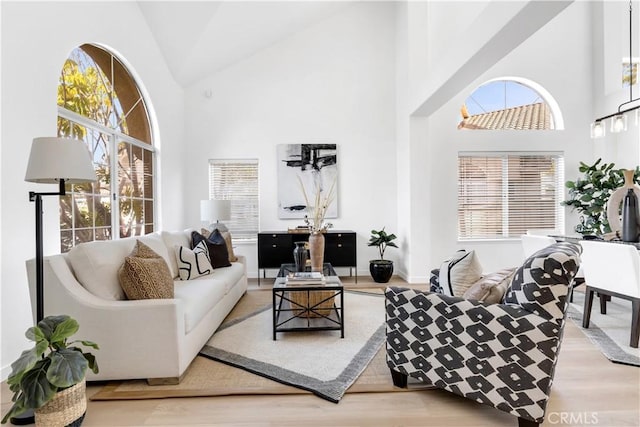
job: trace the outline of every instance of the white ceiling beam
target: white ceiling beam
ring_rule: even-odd
[[[420,116],[430,116],[480,75],[490,68],[571,4],[575,0],[555,0],[547,1],[532,0],[525,2],[509,2],[491,1],[474,22],[459,39],[453,40],[448,50],[448,54],[439,61],[427,78],[430,82],[422,101],[414,110],[413,115]],[[504,22],[504,25],[490,25],[497,22]]]

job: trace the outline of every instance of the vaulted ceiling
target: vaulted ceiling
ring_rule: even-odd
[[[211,74],[245,58],[327,17],[341,9],[349,6],[352,2],[328,1],[283,1],[275,2],[249,1],[245,2],[225,1],[138,1],[138,5],[156,40],[176,81],[185,87]]]

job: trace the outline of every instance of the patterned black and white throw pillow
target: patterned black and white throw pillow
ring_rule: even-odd
[[[439,277],[440,269],[434,269],[430,271],[430,292],[438,293],[442,293],[442,288],[440,285],[439,281]]]
[[[180,280],[188,280],[212,273],[213,269],[211,262],[208,248],[205,241],[201,241],[192,249],[187,247],[179,246],[174,246],[178,267]]]

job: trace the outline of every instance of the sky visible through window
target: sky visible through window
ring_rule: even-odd
[[[476,115],[519,106],[532,104],[541,102],[545,102],[537,92],[529,87],[520,83],[513,81],[503,80],[488,83],[476,89],[466,100],[466,104],[467,110],[470,115]]]

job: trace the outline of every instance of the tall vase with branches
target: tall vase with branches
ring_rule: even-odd
[[[323,233],[333,226],[330,222],[326,222],[326,216],[329,208],[335,199],[337,175],[333,180],[327,192],[324,192],[319,183],[317,182],[314,190],[313,205],[310,201],[301,179],[297,177],[302,190],[306,205],[307,214],[304,219],[305,223],[309,228],[310,235],[309,238],[309,247],[312,271],[322,271],[324,258],[324,238]]]

